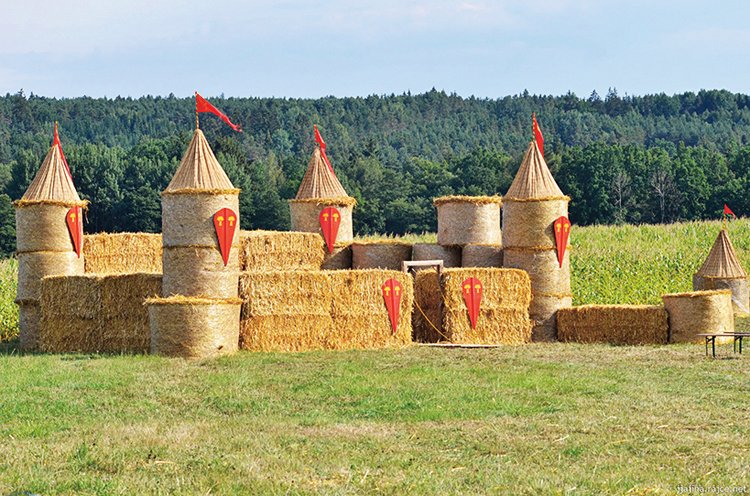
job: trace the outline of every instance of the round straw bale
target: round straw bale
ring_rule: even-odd
[[[162,196],[162,241],[164,247],[197,245],[210,246],[217,246],[217,237],[213,219],[214,213],[223,208],[231,208],[239,217],[239,205],[238,194],[202,194],[198,193],[182,194],[171,194],[164,192]],[[238,218],[232,245],[239,244],[240,227]]]
[[[532,334],[532,342],[550,342],[557,340],[556,314],[558,309],[572,307],[572,297],[560,295],[539,295],[537,294],[533,296],[529,309],[529,315],[533,323]]]
[[[553,200],[527,200],[523,201],[507,199],[504,202],[502,215],[503,243],[504,247],[531,246],[552,247],[556,246],[553,224],[558,217],[568,215],[568,200],[561,199]]]
[[[501,245],[494,245],[475,244],[471,245],[465,245],[462,249],[462,267],[494,267],[498,268],[503,266],[503,250]]]
[[[434,203],[437,208],[438,226],[437,240],[440,245],[501,244],[500,215],[501,202],[500,197],[466,197],[454,196],[435,199]]]
[[[750,296],[747,278],[729,278],[705,277],[693,275],[693,288],[695,291],[729,289],[732,293],[732,304],[735,315],[745,315],[750,313]]]
[[[188,246],[184,247],[165,247],[163,254],[163,271],[162,296],[178,295],[213,298],[228,298],[237,297],[238,287],[240,245],[232,246],[227,266],[224,265],[221,253],[217,247]]]
[[[354,204],[353,198],[347,199],[315,199],[293,200],[289,202],[290,207],[292,231],[312,232],[322,235],[319,216],[322,210],[329,206],[337,207],[341,215],[341,220],[337,234],[336,243],[344,243],[351,242],[353,238],[352,211]]]
[[[41,316],[40,306],[38,302],[28,301],[18,302],[19,308],[19,344],[21,349],[25,351],[34,351],[38,349],[39,341],[39,332]]]
[[[23,300],[39,300],[41,293],[41,281],[43,277],[54,275],[76,275],[84,273],[84,258],[77,256],[74,251],[66,252],[31,252],[18,254],[18,277],[17,298]]]
[[[66,216],[70,207],[63,204],[46,204],[37,203],[17,207],[15,213],[16,217],[17,253],[40,251],[53,251],[57,252],[70,251],[74,249],[72,240],[66,222]]]
[[[448,268],[461,266],[461,246],[450,246],[434,244],[419,243],[413,245],[412,257],[412,261],[438,260],[443,260],[444,266]]]
[[[325,257],[321,269],[324,270],[348,270],[352,268],[352,249],[350,243],[346,243],[342,244],[336,244],[334,247],[333,253],[329,253],[327,248],[325,246],[323,249],[325,253]]]
[[[151,330],[151,352],[160,355],[197,359],[232,353],[237,350],[239,341],[240,313],[241,300],[237,298],[222,300],[178,297],[174,298],[157,298],[147,300]]]
[[[662,299],[665,308],[669,315],[670,341],[674,343],[687,342],[703,342],[702,338],[695,336],[700,333],[729,333],[734,332],[734,317],[732,309],[731,290],[714,290],[669,294],[663,295]]]
[[[401,270],[401,266],[402,262],[411,260],[412,254],[412,244],[388,241],[381,242],[355,243],[351,244],[352,250],[352,269],[380,269]]]
[[[570,250],[566,250],[562,268],[560,268],[556,250],[537,250],[518,248],[511,248],[505,247],[503,253],[503,263],[505,267],[522,269],[529,273],[532,284],[532,293],[537,294],[541,293],[554,294],[570,294],[571,290],[570,279]]]

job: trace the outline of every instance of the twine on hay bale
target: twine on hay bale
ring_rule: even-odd
[[[421,243],[413,244],[412,257],[412,261],[437,260],[443,260],[445,268],[461,267],[461,246],[448,246],[435,244]]]
[[[349,270],[352,268],[353,258],[351,243],[337,243],[334,247],[333,253],[328,253],[327,248],[323,247],[324,259],[320,269],[327,270]]]
[[[37,202],[29,204],[19,201],[15,212],[16,220],[16,241],[17,253],[45,251],[46,252],[65,252],[73,250],[73,245],[66,221],[67,212],[73,206],[77,206],[75,202],[46,203]],[[78,201],[79,205],[84,203]]]
[[[506,247],[503,251],[503,263],[505,267],[521,269],[527,272],[531,279],[533,293],[559,293],[570,294],[571,290],[570,277],[570,250],[566,250],[562,268],[560,268],[556,250],[552,249],[510,248]]]
[[[571,308],[562,308],[557,311],[557,336],[560,341],[586,343],[606,343],[622,345],[666,344],[668,340],[668,315],[663,306],[658,305],[585,305]]]
[[[443,327],[443,299],[439,276],[435,269],[416,271],[414,275],[414,295],[415,303],[412,313],[413,340],[417,342],[430,343],[437,343],[446,339]]]
[[[732,309],[731,290],[715,290],[668,294],[662,296],[664,306],[669,315],[670,342],[676,343],[685,342],[703,342],[702,338],[695,336],[700,333],[729,333],[734,332],[734,317]]]
[[[239,206],[238,193],[225,193],[215,194],[205,191],[193,191],[185,192],[181,190],[176,192],[162,192],[162,239],[164,247],[185,246],[197,245],[202,246],[215,246],[218,251],[216,232],[213,217],[216,212],[223,208],[230,208],[239,216]],[[239,245],[239,217],[232,244]]]
[[[377,269],[400,270],[402,262],[412,260],[412,244],[390,240],[382,240],[380,241],[356,242],[351,245],[352,249],[352,269]]]
[[[194,359],[208,358],[235,352],[238,347],[240,320],[240,309],[242,301],[238,298],[218,299],[195,298],[176,296],[167,298],[152,298],[145,301],[148,308],[151,333],[151,353],[167,356]]]
[[[748,282],[746,277],[729,278],[718,277],[700,276],[696,274],[693,277],[693,289],[696,291],[716,290],[727,289],[731,291],[731,295],[733,311],[736,316],[742,316],[750,313],[750,292],[748,286]]]
[[[446,269],[442,275],[441,286],[444,303],[443,327],[446,336],[452,343],[493,344],[522,344],[531,341],[531,324],[528,311],[531,298],[531,286],[528,274],[520,270],[489,268]],[[476,329],[471,328],[468,312],[463,296],[462,282],[469,277],[475,277],[480,280],[483,286],[483,292]]]
[[[41,293],[42,278],[51,275],[67,275],[84,274],[84,257],[78,257],[74,251],[62,252],[41,252],[18,253],[18,277],[17,298],[23,300],[39,300]]]
[[[83,254],[86,273],[109,274],[162,273],[162,234],[142,233],[101,233],[84,236]]]
[[[462,249],[462,258],[461,267],[494,267],[498,268],[503,267],[503,250],[502,245],[471,244],[465,245]]]
[[[19,307],[19,339],[19,345],[22,350],[38,350],[38,343],[39,331],[41,320],[41,312],[39,302],[30,300],[26,301],[16,300],[16,302]]]
[[[243,349],[270,351],[301,351],[317,349],[356,349],[398,347],[411,342],[411,312],[413,293],[411,278],[401,272],[381,270],[361,271],[310,271],[244,272],[240,278],[240,291],[243,301],[241,332],[241,345]],[[382,295],[381,286],[388,278],[395,278],[402,284],[403,290],[398,328],[394,336]]]
[[[501,244],[500,217],[501,197],[497,196],[447,196],[436,198],[433,202],[437,209],[438,226],[437,241],[441,245],[490,244]]]
[[[532,341],[537,342],[551,342],[557,339],[556,319],[557,311],[563,308],[567,308],[572,307],[572,295],[563,293],[555,294],[541,294],[533,294],[531,303],[529,307],[529,315],[532,322]]]
[[[560,217],[568,215],[568,197],[557,197],[553,199],[520,199],[504,198],[502,217],[503,243],[504,247],[537,246],[555,246],[555,237],[553,229],[553,222]]]
[[[221,253],[217,246],[180,246],[164,247],[163,254],[163,277],[162,296],[168,296],[178,295],[211,298],[229,298],[236,297],[239,271],[239,256],[240,247],[238,243],[232,246],[228,263],[225,267]]]
[[[325,245],[322,237],[318,234],[297,232],[259,231],[242,231],[240,235],[241,245],[241,259],[240,266],[242,271],[283,270],[319,270],[325,257]]]
[[[356,199],[349,197],[344,197],[340,198],[313,198],[289,200],[291,219],[291,231],[310,232],[323,235],[319,217],[323,209],[330,206],[336,207],[341,214],[341,218],[336,240],[337,243],[347,243],[353,241],[353,234],[352,213],[353,209],[356,204]]]
[[[41,303],[42,307],[39,343],[43,351],[59,353],[81,352],[126,353],[148,353],[150,345],[150,329],[147,309],[143,304],[146,298],[157,296],[161,290],[161,275],[152,273],[135,273],[131,274],[65,276],[46,277],[43,281]]]

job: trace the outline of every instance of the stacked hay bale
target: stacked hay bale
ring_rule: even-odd
[[[41,300],[41,322],[39,336],[39,347],[42,351],[60,353],[80,352],[131,353],[148,353],[151,341],[148,310],[144,304],[145,299],[158,295],[161,290],[161,274],[145,273],[125,274],[66,276],[52,276],[43,278]]]
[[[402,262],[412,260],[412,244],[395,240],[384,239],[386,240],[368,241],[360,241],[356,242],[351,245],[352,253],[352,269],[378,269],[401,270]]]
[[[138,233],[101,233],[84,236],[85,273],[108,274],[162,273],[162,234]]]
[[[88,203],[80,199],[62,155],[60,146],[52,144],[39,170],[22,198],[14,203],[16,216],[17,255],[19,263],[17,297],[16,302],[19,306],[19,335],[21,349],[28,350],[37,350],[39,327],[41,314],[39,306],[43,277],[53,275],[75,275],[84,273],[84,256],[77,256],[66,219],[69,210],[73,207],[85,207]]]
[[[443,260],[444,267],[450,268],[461,267],[461,246],[454,245],[444,246],[438,244],[422,243],[415,243],[412,249],[412,261]]]
[[[321,211],[327,207],[336,207],[341,215],[334,253],[329,255],[327,251],[323,266],[324,269],[350,269],[352,265],[352,254],[350,245],[353,238],[352,211],[356,203],[355,199],[348,195],[332,170],[326,164],[322,158],[320,148],[316,146],[295,199],[289,201],[290,205],[292,231],[297,231],[317,233],[323,235],[319,218]]]
[[[668,315],[663,306],[657,305],[585,305],[576,307],[558,309],[557,315],[557,333],[559,341],[586,343],[605,343],[623,345],[665,344],[668,340]]]
[[[707,290],[730,289],[732,294],[732,304],[735,315],[745,315],[750,313],[750,295],[748,291],[747,275],[739,261],[731,241],[726,230],[722,228],[708,256],[703,264],[693,277],[693,289],[697,291]]]
[[[359,349],[403,346],[411,342],[411,313],[413,294],[411,277],[401,272],[382,270],[358,270],[354,271],[300,271],[246,272],[241,275],[240,288],[243,304],[240,340],[242,349],[261,351],[302,351],[318,349]],[[403,289],[397,331],[393,333],[381,289],[384,282],[392,278],[400,282]]]
[[[569,198],[563,194],[553,178],[535,141],[531,141],[515,179],[503,199],[503,263],[505,267],[517,268],[527,271],[531,278],[533,297],[529,312],[534,324],[533,341],[552,341],[556,339],[556,325],[555,318],[557,310],[572,305],[570,274],[569,247],[565,253],[562,269],[558,262],[553,224],[560,216],[567,216]]]
[[[178,169],[162,196],[162,220],[163,266],[162,297],[148,300],[152,334],[151,347],[152,352],[166,355],[198,358],[234,352],[237,348],[240,306],[238,290],[240,250],[239,243],[239,190],[235,188],[218,162],[201,130],[197,129]],[[230,208],[238,217],[224,221],[236,223],[227,265],[223,261],[214,224],[214,215],[223,208]]]
[[[732,306],[732,291],[728,290],[701,291],[669,294],[663,295],[662,299],[666,310],[669,316],[669,326],[670,342],[674,343],[691,342],[703,342],[702,338],[696,335],[702,333],[729,333],[734,332],[734,316]],[[731,340],[728,338],[721,338],[720,342]]]
[[[266,231],[240,231],[241,253],[240,267],[242,271],[287,270],[319,270],[324,261],[325,245],[321,236],[315,233]]]

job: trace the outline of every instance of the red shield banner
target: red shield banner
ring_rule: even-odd
[[[402,285],[395,279],[388,279],[381,287],[382,293],[389,316],[393,333],[396,334],[398,325],[401,300],[402,296]]]
[[[223,208],[215,213],[213,219],[218,241],[225,267],[228,263],[232,243],[237,226],[237,222],[238,218],[236,213],[232,210],[228,208]]]
[[[83,224],[81,207],[77,206],[68,210],[66,217],[66,221],[76,254],[80,258],[82,249],[83,239]]]
[[[338,209],[329,206],[322,210],[319,216],[319,220],[321,228],[329,253],[332,254],[334,249],[339,228],[341,221],[341,215]]]
[[[482,297],[483,289],[482,283],[477,279],[471,276],[462,283],[462,290],[463,296],[469,315],[472,329],[476,328],[480,307]]]
[[[565,252],[567,248],[570,232],[571,224],[567,217],[561,215],[554,223],[554,231],[556,243],[558,259],[560,268],[562,269]]]

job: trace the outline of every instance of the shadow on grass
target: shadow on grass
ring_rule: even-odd
[[[19,347],[19,342],[17,338],[12,340],[4,342],[0,342],[0,355],[17,355],[21,354]]]

